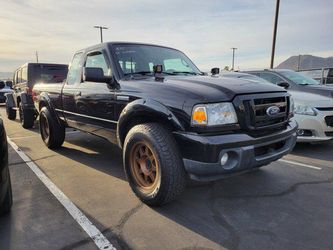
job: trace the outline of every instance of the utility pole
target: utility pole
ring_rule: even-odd
[[[270,68],[272,69],[274,66],[274,62],[275,50],[276,40],[277,30],[278,20],[279,10],[280,0],[276,0],[276,5],[275,18],[274,22],[273,39],[272,46],[271,59]]]
[[[105,29],[109,29],[107,27],[99,26],[94,26],[94,28],[98,28],[100,31],[100,38],[102,44],[103,42],[103,31],[101,30]]]
[[[235,54],[235,50],[239,49],[234,47],[232,48],[231,48],[233,52],[232,53],[232,66],[231,71],[235,70],[234,69],[234,62]]]
[[[37,64],[39,62],[38,55],[38,51],[35,52]]]
[[[301,55],[299,55],[298,58],[297,71],[299,71],[301,67]]]

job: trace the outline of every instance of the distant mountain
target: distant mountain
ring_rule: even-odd
[[[13,72],[0,72],[0,77],[1,81],[3,79],[11,79],[13,76]]]
[[[333,67],[333,57],[328,57],[326,58],[309,55],[301,55],[299,59],[299,56],[292,56],[283,62],[279,64],[276,68],[297,70],[298,68],[298,64],[300,61],[300,69],[322,68],[325,67]]]

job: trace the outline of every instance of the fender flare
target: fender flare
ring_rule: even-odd
[[[61,126],[62,122],[58,115],[57,114],[50,98],[46,92],[43,92],[39,94],[37,98],[38,98],[36,102],[35,100],[35,107],[38,114],[42,108],[43,107],[47,107],[49,110],[52,116],[56,118],[57,121]],[[45,104],[46,105],[41,105],[41,104]]]
[[[159,118],[163,122],[167,121],[171,125],[173,129],[180,131],[185,131],[183,126],[175,115],[165,106],[159,102],[151,99],[138,99],[128,104],[122,111],[119,118],[117,125],[117,140],[120,147],[122,148],[126,135],[126,129],[129,122],[133,121],[133,119],[145,116],[151,117],[154,119]]]
[[[23,105],[33,105],[33,101],[31,95],[29,95],[26,93],[21,93],[20,96],[20,101],[22,104]]]

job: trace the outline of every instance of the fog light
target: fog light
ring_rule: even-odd
[[[304,130],[302,129],[298,129],[297,131],[297,135],[300,136],[304,135]]]
[[[226,164],[229,158],[229,157],[228,153],[224,153],[221,158],[221,164],[222,166]]]

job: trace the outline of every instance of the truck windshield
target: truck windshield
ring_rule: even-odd
[[[174,75],[197,75],[202,73],[191,61],[186,55],[179,51],[173,49],[150,45],[117,45],[113,47],[116,57],[116,59],[124,75],[153,75],[153,65],[163,65],[163,74]]]
[[[66,78],[68,70],[68,68],[64,66],[63,67],[57,66],[37,65],[39,66],[35,66],[32,82],[39,83],[59,83],[63,82]]]
[[[309,77],[293,71],[281,71],[280,73],[287,78],[293,82],[294,82],[299,85],[319,85],[320,83]]]

